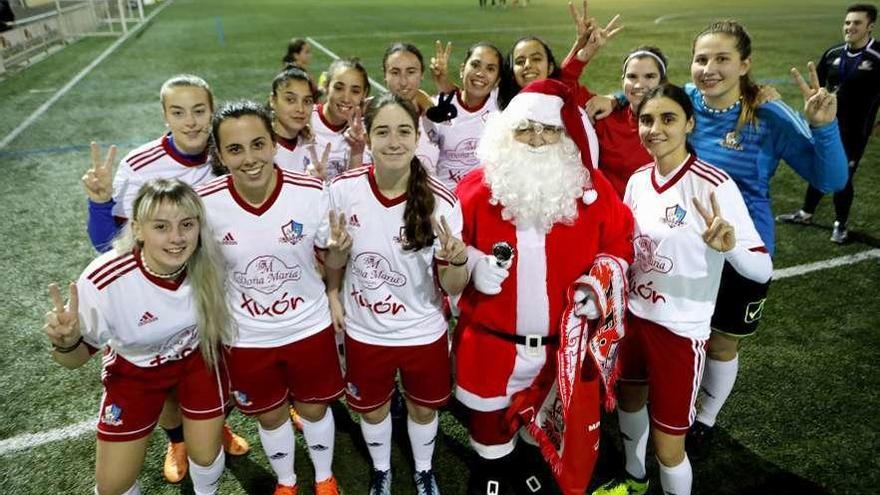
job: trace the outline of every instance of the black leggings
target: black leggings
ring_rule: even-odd
[[[844,188],[834,194],[833,199],[835,208],[836,220],[843,225],[847,223],[854,197],[853,178],[859,162],[849,162],[848,173],[848,180]],[[821,191],[811,186],[808,186],[804,202],[803,210],[808,213],[813,214],[816,210],[820,201],[824,195]]]

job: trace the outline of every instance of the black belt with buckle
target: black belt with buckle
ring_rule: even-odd
[[[554,345],[558,344],[559,340],[558,335],[548,336],[511,334],[493,330],[480,325],[476,327],[492,335],[504,340],[529,347],[545,346],[553,344]]]

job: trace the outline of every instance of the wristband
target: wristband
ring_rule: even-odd
[[[68,347],[64,347],[58,346],[53,343],[52,346],[54,351],[61,354],[65,354],[70,353],[77,349],[83,342],[83,336],[81,335],[72,345]]]

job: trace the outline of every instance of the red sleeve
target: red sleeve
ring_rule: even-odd
[[[631,210],[621,200],[609,182],[600,171],[591,171],[592,180],[599,196],[605,198],[604,205],[608,212],[602,226],[601,241],[598,252],[618,257],[624,260],[630,265],[633,261],[634,256],[633,245],[633,237],[634,223]]]
[[[579,80],[588,62],[582,62],[576,57],[573,49],[566,58],[561,67],[561,80],[571,85],[575,92],[575,100],[580,107],[584,107],[589,99],[595,95],[587,89],[588,88],[580,84]]]

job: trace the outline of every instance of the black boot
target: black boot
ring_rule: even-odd
[[[492,460],[485,459],[476,455],[472,465],[467,490],[467,495],[514,495],[509,478],[510,473],[513,467],[513,460],[515,452],[501,458]]]
[[[521,441],[513,454],[513,467],[510,472],[514,491],[517,495],[552,494],[558,493],[549,467],[543,458],[538,448]]]

